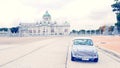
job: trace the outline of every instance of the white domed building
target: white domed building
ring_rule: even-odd
[[[51,21],[51,16],[48,12],[47,10],[46,12],[43,16],[43,18],[42,16],[43,20],[36,23],[20,23],[19,26],[19,32],[20,36],[43,36],[58,35],[69,35],[70,31],[70,24],[67,22],[62,23],[64,24],[58,25],[58,23],[56,21],[54,22]]]

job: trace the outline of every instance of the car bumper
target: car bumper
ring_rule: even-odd
[[[76,59],[86,61],[93,61],[94,59],[98,59],[98,55],[94,56],[77,56],[79,55],[75,56],[77,55],[72,55],[72,57],[74,57]]]
[[[84,61],[95,61],[93,60],[97,58],[95,57],[96,58],[92,57],[86,57],[88,58],[84,57],[73,57],[76,59]]]

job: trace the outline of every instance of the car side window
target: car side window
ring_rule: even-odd
[[[86,43],[93,46],[93,41],[90,39],[89,38],[86,42],[88,42]]]

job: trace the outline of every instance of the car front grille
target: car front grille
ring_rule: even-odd
[[[90,52],[80,51],[75,54],[78,56],[95,56],[96,54],[92,52]]]

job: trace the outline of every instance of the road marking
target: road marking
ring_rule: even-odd
[[[0,51],[11,49],[22,46],[18,43],[19,45],[16,46],[16,45],[4,48],[0,48]],[[42,39],[39,41],[35,41],[33,42],[38,42],[50,39],[51,38],[46,38],[48,39]],[[22,45],[31,44],[27,42],[26,44],[22,44]],[[12,44],[11,43],[11,45],[12,45]],[[4,46],[4,45],[3,44],[3,46]]]
[[[70,48],[69,50],[70,46],[69,44],[67,47],[67,51],[65,64],[65,68],[67,68],[68,60],[68,56],[69,52]]]
[[[0,65],[0,67],[2,67],[6,65],[16,61],[22,58],[35,52],[42,48],[48,47],[47,46],[51,43],[59,40],[53,40],[55,41],[50,41],[52,42],[48,43],[36,48],[37,49],[34,49],[31,51],[25,54],[18,57],[7,62]]]
[[[69,58],[68,60],[69,56],[70,50],[72,43],[71,45],[71,41],[70,41],[67,47],[67,51],[65,64],[65,68],[68,68],[68,62]]]

